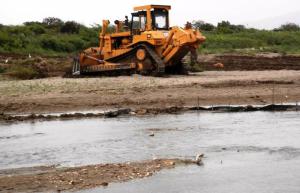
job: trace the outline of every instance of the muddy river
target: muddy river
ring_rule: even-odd
[[[0,169],[47,165],[75,166],[91,164],[133,161],[144,160],[156,158],[192,158],[199,153],[205,153],[204,166],[179,166],[172,170],[164,170],[151,177],[123,183],[114,183],[105,188],[99,188],[80,192],[179,192],[200,192],[209,193],[230,192],[285,193],[300,192],[300,112],[275,112],[227,113],[198,113],[193,112],[176,115],[168,115],[133,117],[125,117],[105,119],[88,119],[61,121],[49,121],[8,124],[0,124]]]

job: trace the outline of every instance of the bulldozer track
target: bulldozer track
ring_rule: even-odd
[[[155,53],[153,49],[146,45],[144,45],[144,47],[149,54],[155,62],[156,63],[156,67],[157,73],[161,74],[165,72],[165,66],[163,60],[156,54],[158,53]]]
[[[155,62],[155,66],[156,70],[154,71],[155,75],[160,76],[164,74],[165,72],[165,65],[163,61],[158,55],[149,45],[145,44],[141,44],[137,45],[131,50],[127,52],[116,57],[111,58],[105,61],[115,63],[120,62],[129,58],[135,57],[135,54],[138,49],[142,48],[146,50],[146,51],[153,60]],[[74,63],[72,69],[72,76],[77,77],[84,74],[91,73],[99,72],[99,73],[107,71],[107,73],[108,73],[113,70],[105,69],[100,70],[99,67],[95,66],[90,66],[84,69],[80,68],[79,58],[74,58]],[[114,68],[115,71],[116,70],[122,71],[123,70],[127,70],[129,69],[128,65],[124,64],[124,68],[123,69],[121,63],[118,68]]]
[[[157,54],[149,45],[145,44],[140,44],[136,46],[131,50],[121,55],[113,58],[108,59],[107,61],[112,62],[118,62],[122,60],[122,59],[126,59],[131,56],[135,56],[136,51],[141,48],[144,48],[150,56],[155,62],[156,71],[159,75],[160,74],[165,72],[165,66],[163,61]]]

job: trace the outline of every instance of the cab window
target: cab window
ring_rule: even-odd
[[[167,30],[169,28],[168,24],[169,26],[168,19],[168,12],[165,10],[156,10],[158,9],[154,10],[152,14],[153,18],[153,27],[156,29],[162,29]]]

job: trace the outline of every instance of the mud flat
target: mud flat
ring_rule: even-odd
[[[72,191],[97,187],[98,186],[107,186],[113,182],[123,182],[139,178],[149,177],[163,169],[171,169],[178,165],[189,164],[197,164],[191,160],[169,159],[157,159],[138,162],[132,162],[116,164],[102,164],[68,168],[44,167],[38,167],[14,169],[0,170],[0,192],[43,192],[54,191],[58,192],[67,190]]]
[[[282,103],[300,101],[300,71],[282,70],[278,71],[210,71],[194,74],[187,76],[172,76],[165,78],[139,76],[139,75],[115,77],[81,78],[77,79],[55,78],[40,79],[36,80],[14,81],[12,80],[0,81],[0,112],[5,114],[10,113],[14,114],[19,113],[47,113],[73,111],[82,111],[116,109],[120,108],[141,109],[162,108],[192,106],[243,104],[249,105],[258,104],[262,105],[274,103]]]

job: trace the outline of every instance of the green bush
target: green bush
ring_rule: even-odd
[[[39,77],[39,73],[36,70],[29,66],[15,65],[14,65],[7,70],[7,74],[12,77],[19,79],[32,79],[37,78]]]
[[[78,34],[80,29],[80,24],[79,24],[74,21],[67,21],[67,22],[63,24],[60,30],[63,33]]]
[[[294,23],[286,23],[288,24],[281,25],[280,28],[276,29],[273,30],[275,31],[300,31],[300,26]]]
[[[32,25],[28,28],[36,35],[38,35],[46,33],[46,31],[45,27],[41,26],[43,25],[39,25],[33,24],[35,25]]]
[[[216,27],[212,24],[208,23],[204,23],[206,22],[199,20],[197,21],[193,21],[192,24],[193,27],[202,31],[214,31]]]
[[[260,30],[255,30],[251,29],[240,32],[230,34],[226,33],[224,34],[216,32],[205,32],[204,34],[207,38],[206,42],[201,46],[200,50],[204,53],[214,53],[237,52],[243,52],[247,53],[252,52],[268,52],[291,53],[299,53],[300,37],[300,32],[279,32]]]
[[[11,41],[8,33],[1,31],[0,32],[0,45],[2,45],[6,44],[10,41]]]
[[[6,70],[7,69],[1,66],[0,67],[0,73],[4,73]]]

